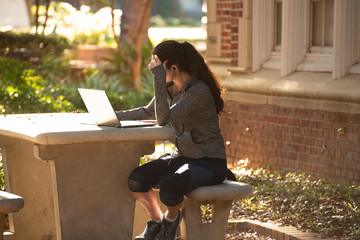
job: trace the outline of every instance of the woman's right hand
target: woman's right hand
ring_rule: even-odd
[[[160,59],[159,59],[157,55],[153,55],[152,57],[152,61],[148,64],[148,68],[151,69],[156,67],[162,64]],[[165,62],[164,60],[163,66],[165,70],[166,68],[166,63],[169,61],[167,60]]]
[[[156,67],[162,64],[161,63],[161,62],[157,55],[153,55],[152,58],[151,62],[148,64],[148,68],[151,69]]]

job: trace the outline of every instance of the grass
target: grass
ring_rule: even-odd
[[[304,174],[290,173],[284,175],[263,169],[255,170],[251,170],[238,172],[238,177],[239,181],[247,183],[253,186],[254,191],[250,198],[235,202],[230,215],[230,219],[255,219],[265,221],[275,221],[287,225],[294,226],[301,230],[315,232],[328,237],[333,237],[337,239],[360,239],[360,187],[357,185],[348,185],[337,183],[331,183],[321,179],[314,180]]]
[[[184,28],[193,27],[201,27],[202,25],[202,23],[200,19],[196,19],[188,17],[181,17],[183,18],[175,17],[163,17],[160,15],[156,15],[151,17],[151,27],[158,27],[162,28],[171,27],[186,27]]]

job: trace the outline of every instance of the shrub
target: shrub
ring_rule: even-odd
[[[142,78],[142,88],[141,92],[136,91],[133,87],[129,84],[128,79],[121,74],[117,73],[107,74],[101,71],[93,69],[89,69],[85,76],[83,81],[79,81],[74,83],[69,83],[65,86],[65,90],[67,98],[70,102],[72,102],[77,110],[84,111],[86,110],[85,106],[78,92],[77,88],[81,88],[98,89],[105,90],[115,110],[123,110],[145,105],[150,101],[153,95],[153,90],[151,78]]]
[[[61,111],[63,112],[75,109],[74,106],[67,100],[66,100],[61,88],[47,81],[27,64],[23,64],[19,59],[7,59],[0,56],[0,112],[9,114],[18,113],[43,112],[54,112]]]
[[[36,34],[26,33],[17,33],[8,31],[10,32],[0,32],[0,51],[1,55],[8,57],[13,57],[21,59],[23,61],[27,61],[31,63],[38,64],[40,63],[43,56],[52,56],[57,57],[61,56],[66,49],[71,48],[66,38],[58,36],[48,36]]]
[[[186,18],[163,17],[159,15],[156,15],[151,17],[151,23],[152,27],[201,27],[202,25],[201,21],[198,20],[193,18],[188,17]]]
[[[28,33],[18,33],[7,31],[9,32],[0,32],[0,49],[18,50],[23,49],[30,49],[34,51],[40,51],[44,53],[59,56],[65,51],[63,50],[70,48],[70,46],[67,39],[64,37],[53,35],[44,35]]]
[[[130,79],[130,70],[118,56],[115,50],[113,52],[113,58],[108,60],[114,70],[106,71],[91,69],[85,69],[81,75],[81,77],[71,76],[71,67],[68,60],[61,55],[68,44],[62,44],[62,38],[52,41],[45,37],[40,35],[35,38],[38,43],[45,39],[50,44],[44,44],[42,49],[49,49],[49,53],[41,54],[41,64],[37,65],[30,64],[26,59],[8,58],[0,57],[0,113],[10,114],[19,113],[42,112],[53,112],[82,111],[86,110],[77,88],[84,88],[101,89],[106,91],[113,105],[115,110],[134,108],[140,106],[147,104],[151,99],[153,95],[152,77],[147,67],[151,57],[152,42],[143,47],[142,76],[142,88],[141,92],[137,91],[131,86]],[[0,51],[6,46],[11,45],[8,49],[20,50],[22,45],[28,48],[34,47],[34,51],[39,51],[38,44],[34,43],[29,43],[25,44],[24,39],[34,39],[29,35],[21,33],[22,37],[17,37],[12,33],[7,33],[6,37],[2,36],[7,39],[7,43],[1,42],[0,47]],[[128,54],[131,54],[132,47],[127,45],[126,50]],[[55,46],[57,41],[62,45],[58,51]],[[10,43],[10,38],[17,39],[12,46]]]
[[[142,91],[138,92],[130,85],[127,78],[124,78],[122,74],[116,73],[107,74],[99,70],[89,69],[86,74],[83,81],[74,82],[63,80],[59,82],[53,81],[46,81],[42,75],[35,69],[17,59],[8,59],[0,57],[0,111],[4,114],[29,113],[40,112],[56,112],[85,111],[86,109],[76,88],[82,88],[101,89],[106,91],[113,105],[115,110],[127,109],[145,105],[150,101],[153,95],[152,78],[147,74],[142,79]]]

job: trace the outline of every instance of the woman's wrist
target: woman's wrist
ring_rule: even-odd
[[[150,70],[154,77],[154,81],[161,81],[166,82],[166,72],[163,66],[161,65],[159,65],[155,67],[150,69]]]

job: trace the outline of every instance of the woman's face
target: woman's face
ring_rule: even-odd
[[[169,83],[173,80],[174,74],[174,73],[171,69],[170,67],[170,69],[166,69],[165,66],[164,67],[166,71],[166,82]]]

